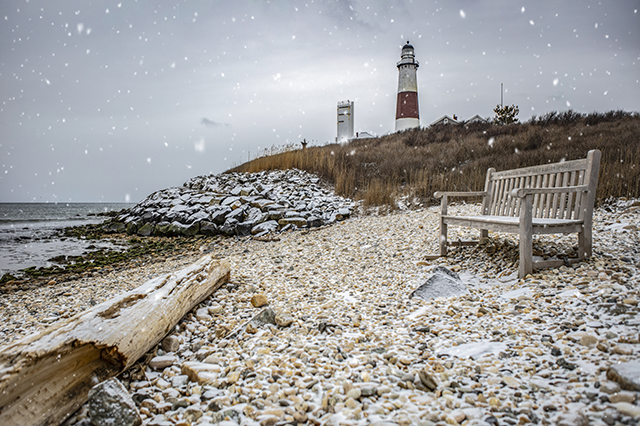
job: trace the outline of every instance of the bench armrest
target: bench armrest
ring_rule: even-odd
[[[486,192],[482,191],[466,192],[454,192],[438,191],[434,193],[434,197],[436,198],[440,198],[446,195],[447,196],[453,196],[464,197],[485,196]]]
[[[589,188],[587,185],[583,185],[579,186],[569,187],[545,188],[516,188],[511,191],[511,196],[513,197],[522,198],[530,194],[534,195],[539,194],[571,193],[578,192],[588,192]]]

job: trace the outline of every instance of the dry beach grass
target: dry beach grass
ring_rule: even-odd
[[[139,285],[158,274],[174,271],[196,260],[202,252],[212,252],[232,265],[232,281],[182,320],[174,333],[181,345],[169,354],[158,347],[138,366],[120,376],[132,394],[145,395],[140,407],[144,424],[206,424],[227,421],[231,424],[287,424],[296,422],[314,424],[520,424],[537,421],[543,424],[634,424],[638,418],[638,392],[624,391],[606,377],[608,368],[618,362],[640,361],[638,302],[640,298],[640,202],[620,200],[597,208],[594,219],[594,256],[586,263],[538,272],[522,280],[517,279],[517,237],[493,234],[489,245],[456,249],[449,257],[427,262],[425,254],[437,252],[437,207],[382,216],[363,216],[314,230],[282,233],[269,242],[249,238],[224,239],[171,259],[48,287],[32,288],[3,295],[0,317],[4,324],[2,343],[43,328],[94,300],[98,302]],[[459,273],[470,291],[466,295],[425,301],[408,296],[439,264]],[[267,325],[251,328],[233,338],[228,335],[261,311],[250,303],[255,294],[265,295],[272,310],[293,321],[286,327]],[[538,255],[547,256],[571,253],[576,238],[548,236],[537,239]],[[193,362],[217,366],[216,380],[205,383],[188,374]],[[157,355],[173,356],[169,365],[154,369],[145,363]],[[466,239],[471,231],[455,228],[450,237]],[[435,392],[424,387],[425,373],[436,382]],[[68,424],[82,422],[87,413],[81,410]],[[475,205],[458,204],[457,210],[478,209]],[[211,314],[196,316],[200,307]]]
[[[233,171],[254,172],[265,170],[297,168],[317,174],[333,184],[337,194],[354,199],[363,199],[367,205],[387,205],[394,207],[393,200],[402,195],[411,195],[430,203],[434,192],[440,190],[470,191],[482,190],[487,168],[494,167],[497,171],[582,158],[591,148],[603,151],[597,195],[597,203],[611,197],[640,197],[640,114],[617,111],[602,113],[580,114],[570,110],[558,113],[551,112],[522,124],[501,126],[490,124],[475,124],[467,126],[438,126],[401,132],[375,138],[354,140],[346,144],[338,144],[294,150],[258,158],[236,167]]]

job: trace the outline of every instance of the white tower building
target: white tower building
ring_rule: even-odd
[[[338,102],[337,107],[337,143],[343,143],[347,142],[354,137],[354,101],[344,101]]]
[[[407,40],[407,44],[402,47],[401,60],[397,64],[399,73],[396,115],[395,131],[399,131],[411,128],[420,127],[417,86],[417,70],[419,63],[415,60],[414,49]]]

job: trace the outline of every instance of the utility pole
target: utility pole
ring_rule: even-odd
[[[503,107],[503,83],[501,83],[501,107]]]

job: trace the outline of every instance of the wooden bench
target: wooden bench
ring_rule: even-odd
[[[479,238],[488,237],[488,231],[519,233],[519,277],[522,278],[536,269],[559,266],[580,261],[591,256],[592,246],[592,215],[596,191],[601,154],[599,150],[591,150],[585,159],[576,160],[497,172],[491,167],[487,172],[484,191],[470,192],[435,192],[434,197],[441,198],[440,227],[440,256],[446,256],[448,246],[477,244],[475,241],[448,243],[447,238],[447,229],[449,225],[464,226],[482,230]],[[532,236],[536,234],[567,234],[578,233],[578,259],[533,261]],[[449,197],[474,197],[482,197],[482,214],[473,216],[448,215],[447,208]]]

